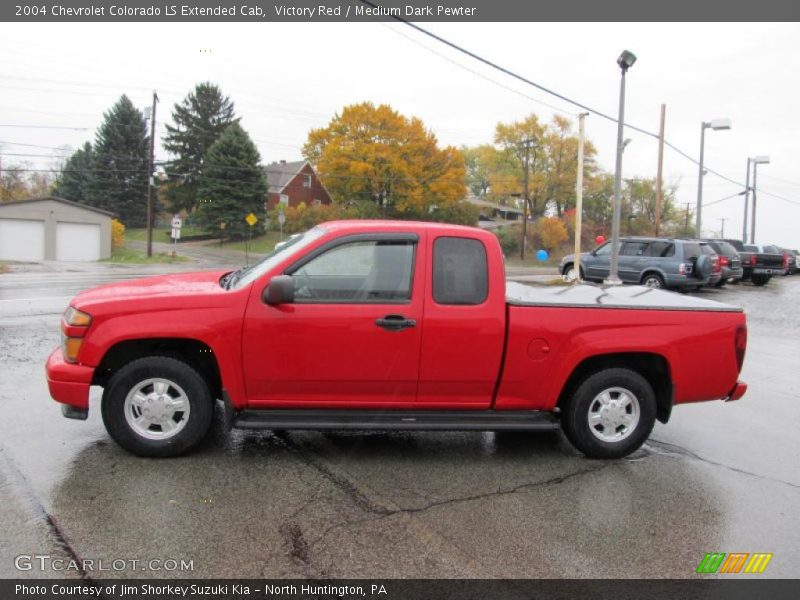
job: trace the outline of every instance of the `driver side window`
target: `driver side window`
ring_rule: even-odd
[[[304,303],[400,303],[410,301],[412,277],[416,244],[407,240],[371,240],[352,242],[335,247],[314,258],[291,274],[295,285],[295,302]]]

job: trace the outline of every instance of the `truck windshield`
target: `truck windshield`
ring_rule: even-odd
[[[261,258],[258,262],[249,267],[244,267],[223,277],[221,284],[228,289],[236,289],[249,284],[260,277],[265,273],[287,257],[306,247],[326,233],[324,227],[318,226],[306,232],[292,237]]]

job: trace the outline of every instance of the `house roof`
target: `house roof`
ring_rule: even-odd
[[[263,168],[267,179],[268,189],[268,193],[280,193],[297,174],[304,168],[308,161],[303,160],[299,161],[271,163]]]
[[[509,206],[499,204],[484,200],[474,196],[467,196],[466,201],[476,206],[490,208],[502,211],[507,212],[522,214],[523,212],[522,210]]]
[[[31,198],[20,200],[12,201],[0,204],[0,209],[4,206],[25,204],[46,201],[53,201],[79,208],[101,214],[105,216],[116,217],[115,213],[87,205],[82,203],[76,202],[55,196],[45,196],[47,197]]]

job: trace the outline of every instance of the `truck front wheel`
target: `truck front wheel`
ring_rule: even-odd
[[[609,368],[589,375],[578,387],[562,408],[561,416],[563,431],[572,444],[589,458],[618,458],[626,456],[638,449],[650,435],[656,419],[656,399],[652,387],[646,379],[634,371],[623,368]]]
[[[209,388],[202,376],[188,364],[170,357],[152,356],[134,360],[113,375],[104,391],[102,403],[102,417],[109,434],[120,446],[137,455],[148,457],[173,457],[184,453],[196,445],[208,432],[212,419],[213,405]]]

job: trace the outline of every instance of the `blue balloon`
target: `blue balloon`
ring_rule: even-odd
[[[537,251],[536,256],[537,259],[542,262],[546,261],[548,259],[549,255],[547,251],[543,249],[541,249]]]

